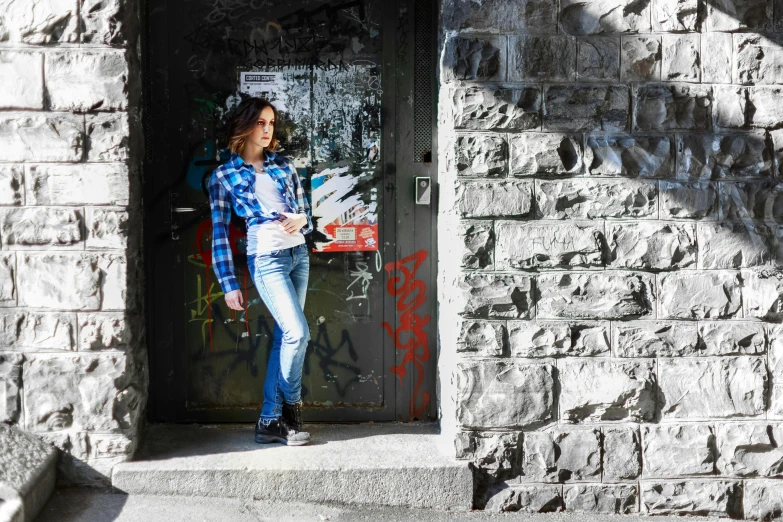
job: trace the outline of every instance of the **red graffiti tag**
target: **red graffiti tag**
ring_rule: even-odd
[[[388,335],[394,339],[396,349],[405,353],[399,365],[393,366],[390,370],[399,377],[401,385],[407,371],[407,363],[413,363],[415,370],[415,384],[410,406],[411,416],[421,418],[429,405],[430,393],[422,390],[424,378],[424,365],[430,358],[428,333],[423,330],[430,321],[430,315],[420,316],[414,311],[426,302],[426,286],[423,281],[415,279],[417,270],[427,257],[427,251],[421,250],[401,260],[385,264],[385,269],[388,275],[387,290],[390,295],[397,297],[396,310],[400,312],[399,321],[400,326],[394,331],[388,322],[381,323]],[[401,275],[390,277],[393,270],[398,271]],[[409,336],[403,341],[405,335]]]

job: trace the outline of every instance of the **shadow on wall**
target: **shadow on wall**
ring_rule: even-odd
[[[441,65],[442,113],[450,118],[456,133],[440,138],[454,146],[445,152],[446,180],[454,180],[453,196],[446,195],[443,208],[457,210],[463,270],[459,278],[465,296],[458,314],[464,319],[456,350],[479,358],[463,357],[458,368],[457,418],[465,432],[458,436],[457,453],[474,461],[478,481],[477,504],[482,508],[488,487],[524,474],[548,482],[567,482],[574,472],[557,463],[565,446],[596,448],[599,462],[606,429],[582,445],[547,433],[525,434],[536,463],[523,456],[515,433],[486,434],[481,429],[533,429],[560,420],[566,425],[624,421],[639,423],[677,420],[783,417],[783,373],[764,357],[776,342],[777,324],[783,319],[783,163],[783,87],[783,11],[767,0],[594,1],[484,1],[479,9],[472,1],[445,1],[442,17],[446,33]],[[487,355],[525,358],[563,358],[556,365],[519,365]],[[719,450],[710,434],[707,474],[733,475],[715,462]],[[494,509],[521,502],[519,495],[490,500]],[[510,395],[532,399],[509,405]],[[613,356],[619,360],[567,356]],[[492,319],[536,319],[532,321],[496,321]],[[684,360],[679,356],[716,356]]]

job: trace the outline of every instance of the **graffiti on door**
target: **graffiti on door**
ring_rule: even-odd
[[[428,334],[424,329],[430,322],[430,313],[422,316],[415,311],[426,303],[426,284],[421,280],[416,278],[416,272],[428,256],[426,250],[421,250],[405,258],[385,264],[385,269],[389,278],[387,285],[387,292],[396,298],[399,326],[395,329],[387,322],[381,323],[387,334],[393,338],[397,350],[403,354],[400,364],[394,366],[389,370],[398,377],[401,386],[407,373],[408,365],[412,364],[414,371],[414,389],[411,397],[410,410],[411,417],[422,418],[430,402],[430,393],[422,389],[425,376],[424,365],[430,358],[430,351]],[[397,275],[391,276],[395,271]]]

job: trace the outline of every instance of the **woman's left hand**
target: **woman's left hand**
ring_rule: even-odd
[[[280,222],[280,226],[283,228],[286,233],[290,234],[294,234],[307,224],[307,217],[303,214],[282,212],[281,215],[285,216],[285,219]]]

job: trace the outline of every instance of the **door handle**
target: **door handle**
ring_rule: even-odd
[[[170,210],[175,213],[180,213],[195,212],[199,209],[187,207],[175,207]]]

